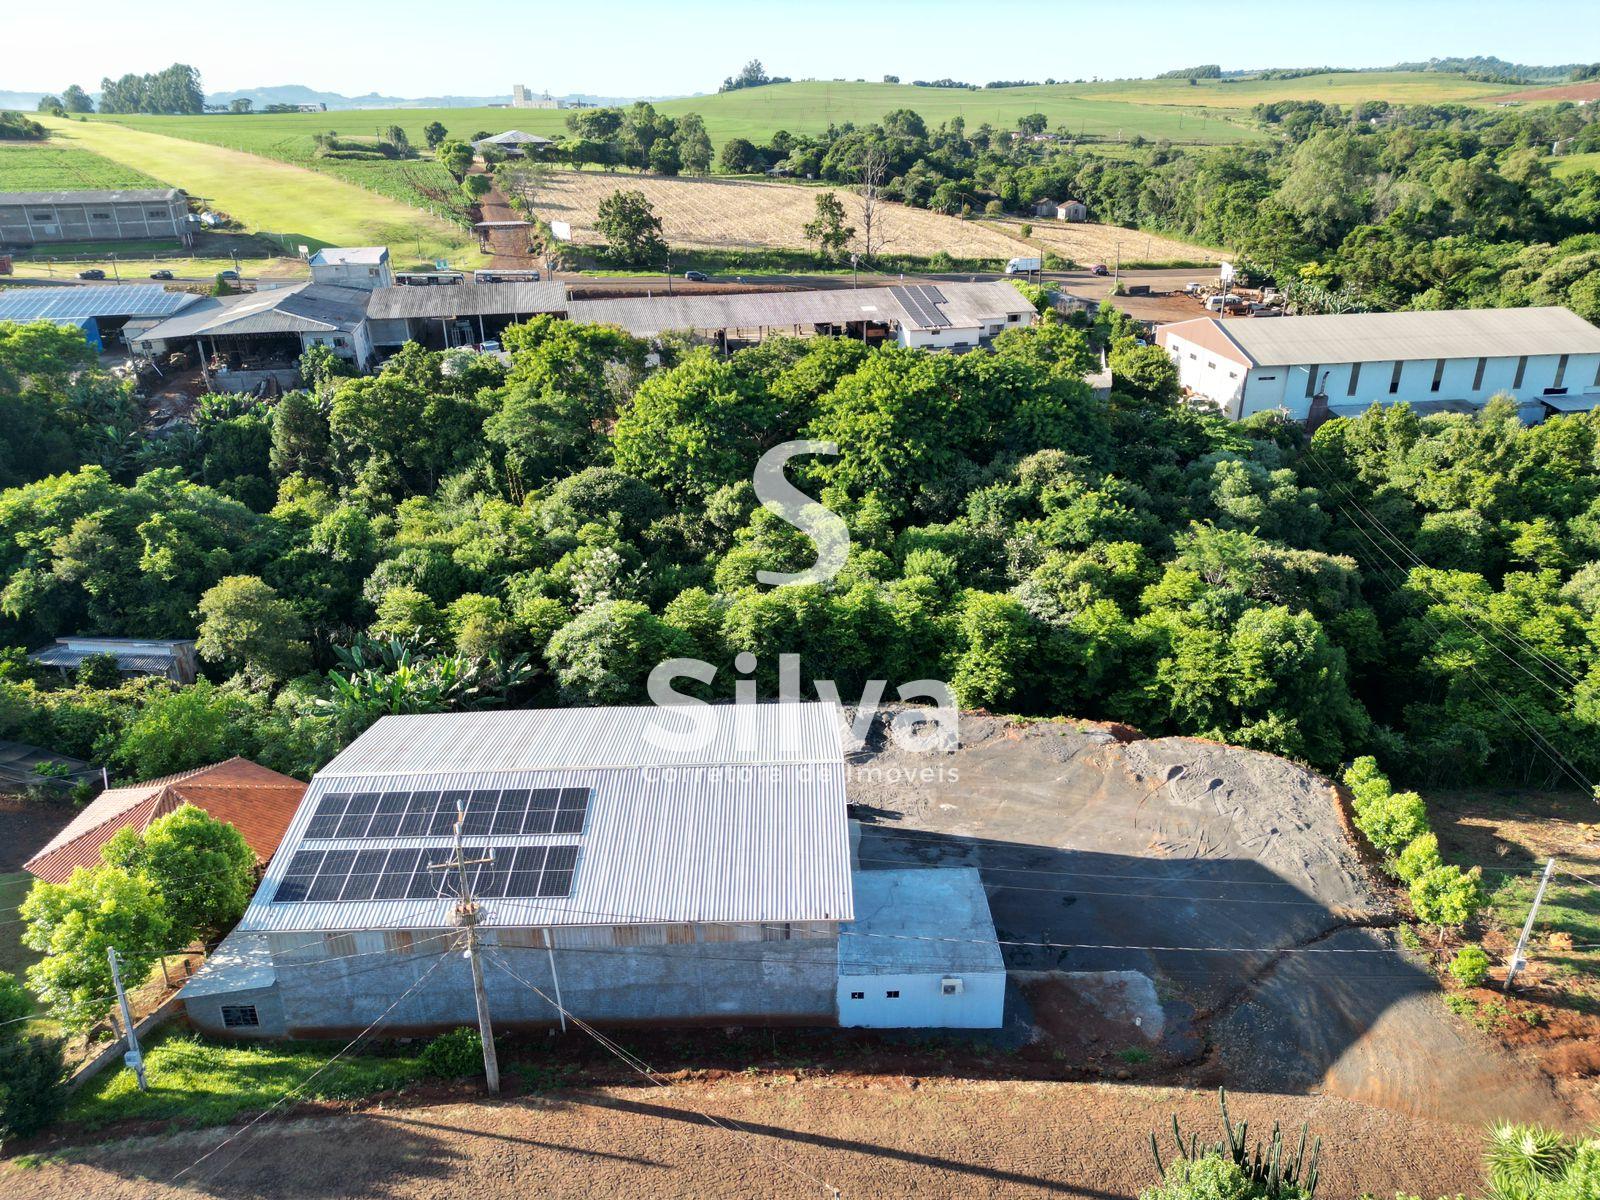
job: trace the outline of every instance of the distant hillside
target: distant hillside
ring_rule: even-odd
[[[345,110],[403,108],[478,108],[511,103],[510,92],[496,95],[403,97],[388,96],[373,92],[357,96],[348,96],[337,92],[319,91],[303,85],[274,85],[210,93],[206,97],[208,104],[226,105],[239,98],[250,98],[258,108],[273,104],[325,104],[329,110]],[[554,98],[565,102],[603,105],[630,103],[635,97],[607,97],[585,94],[570,94]]]

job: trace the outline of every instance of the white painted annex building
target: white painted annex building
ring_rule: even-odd
[[[1162,326],[1155,338],[1177,364],[1180,383],[1189,395],[1206,400],[1234,420],[1278,409],[1297,420],[1326,416],[1356,416],[1374,404],[1409,403],[1423,411],[1474,411],[1496,395],[1510,395],[1519,402],[1525,419],[1540,420],[1554,412],[1591,411],[1600,401],[1600,329],[1564,307],[1400,312],[1269,318],[1203,318]]]

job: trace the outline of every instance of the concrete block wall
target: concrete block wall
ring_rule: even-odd
[[[186,998],[183,1003],[190,1024],[201,1032],[211,1036],[245,1039],[267,1039],[283,1037],[287,1031],[281,998],[275,986]],[[254,1006],[259,1024],[255,1026],[228,1026],[223,1019],[223,1006]]]
[[[835,1020],[837,934],[831,931],[791,939],[632,946],[561,945],[553,952],[563,1005],[578,1017],[607,1023],[830,1024]],[[370,954],[358,943],[355,957],[330,960],[328,954],[311,947],[294,955],[273,955],[285,1032],[298,1038],[358,1031],[394,1004],[383,1026],[389,1033],[425,1033],[476,1022],[470,967],[460,949],[442,950],[449,942],[419,931],[411,949]],[[554,1025],[559,1018],[552,1004],[509,972],[553,997],[551,955],[541,944],[499,945],[494,931],[485,931],[485,983],[497,1028]],[[404,995],[431,968],[425,984]],[[523,935],[505,941],[538,942]]]

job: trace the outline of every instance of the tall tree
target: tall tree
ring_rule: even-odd
[[[600,202],[595,226],[606,240],[608,248],[618,261],[626,265],[643,266],[660,261],[667,249],[662,232],[662,223],[644,193],[636,190],[626,191],[618,189]]]
[[[830,191],[817,194],[814,219],[804,226],[802,232],[806,240],[816,245],[820,257],[828,262],[837,262],[855,234],[855,227],[845,224],[846,216],[844,207],[836,193]]]

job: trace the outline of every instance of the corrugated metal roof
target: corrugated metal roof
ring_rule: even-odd
[[[1538,307],[1325,315],[1220,321],[1210,317],[1166,327],[1182,334],[1184,327],[1211,324],[1225,332],[1258,366],[1314,365],[1452,358],[1505,357],[1600,353],[1600,329],[1564,307]]]
[[[73,321],[91,317],[166,317],[200,301],[200,297],[192,293],[169,291],[157,284],[112,285],[9,288],[0,293],[0,320],[24,322],[34,320]]]
[[[195,975],[185,984],[179,994],[183,1000],[269,987],[277,980],[269,940],[265,934],[253,934],[234,931],[227,936],[207,958]]]
[[[272,899],[321,797],[328,792],[584,787],[592,790],[584,833],[471,838],[470,843],[496,845],[581,845],[571,895],[559,898],[503,898],[484,901],[483,924],[499,927],[690,922],[733,923],[848,920],[853,912],[839,710],[833,703],[736,705],[699,709],[711,722],[706,745],[671,745],[669,735],[685,728],[683,714],[652,707],[538,710],[384,717],[316,776],[239,928],[249,931],[441,928],[449,925],[452,899],[274,903]],[[317,840],[318,849],[424,848],[446,859],[452,840],[446,837]]]
[[[309,260],[311,265],[355,264],[360,265],[377,265],[387,261],[389,254],[388,247],[376,246],[374,247],[326,247],[316,252]]]
[[[122,670],[164,673],[178,660],[179,648],[194,645],[191,640],[99,639],[73,637],[57,639],[55,643],[31,652],[30,659],[42,665],[74,669],[90,656],[102,654],[115,655]]]
[[[368,291],[308,282],[288,287],[228,297],[210,298],[139,335],[141,340],[166,341],[198,336],[275,333],[322,332],[353,329],[364,320]]]
[[[530,134],[519,130],[511,130],[500,134],[481,139],[472,143],[474,147],[486,145],[545,145],[554,144],[552,139],[539,135]]]
[[[185,196],[179,188],[135,189],[116,190],[94,189],[15,192],[0,192],[0,205],[117,203],[122,202],[142,203],[170,201]]]
[[[566,286],[558,282],[465,283],[443,286],[397,286],[373,290],[367,311],[370,319],[429,318],[436,319],[460,316],[559,313],[567,309]]]
[[[891,287],[737,294],[665,296],[572,302],[568,307],[569,320],[616,325],[637,336],[652,336],[675,329],[711,332],[727,329],[773,328],[868,321],[886,325],[919,329],[932,327],[904,305]],[[982,283],[940,283],[936,286],[946,299],[938,306],[952,327],[972,327],[1000,319],[1013,312],[1030,314],[1035,310],[1010,283],[1001,281]]]

